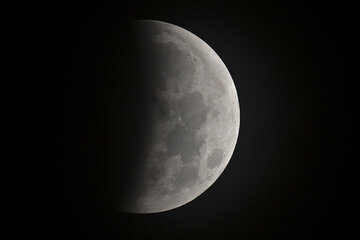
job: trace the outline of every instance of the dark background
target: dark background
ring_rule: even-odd
[[[23,116],[20,160],[22,185],[24,190],[21,215],[18,220],[21,234],[37,239],[230,239],[253,237],[271,237],[281,233],[293,233],[286,236],[343,236],[355,230],[355,157],[351,156],[354,143],[352,114],[355,96],[352,82],[356,79],[351,73],[355,57],[353,9],[344,2],[313,2],[263,3],[258,1],[244,2],[170,2],[135,1],[110,3],[82,1],[36,1],[22,7],[25,13],[19,13],[21,25],[22,69],[26,76],[20,81],[23,91]],[[123,168],[115,168],[113,164],[123,164],[138,154],[137,149],[146,129],[144,119],[143,96],[131,74],[134,51],[131,45],[131,31],[126,24],[132,19],[155,19],[181,26],[203,39],[216,51],[228,68],[237,87],[241,113],[240,133],[233,157],[222,175],[210,188],[195,200],[179,208],[158,214],[140,215],[115,212],[111,210],[118,193],[113,191],[122,180],[129,178]],[[106,162],[115,158],[120,162]]]

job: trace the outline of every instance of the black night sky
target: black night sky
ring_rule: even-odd
[[[19,219],[20,232],[32,239],[244,239],[251,237],[273,237],[281,233],[289,233],[293,236],[308,237],[344,236],[355,230],[355,170],[352,166],[355,160],[351,155],[353,144],[352,117],[354,94],[349,92],[355,77],[351,76],[354,25],[351,7],[342,2],[323,1],[318,3],[301,1],[282,3],[251,1],[247,3],[239,1],[228,2],[168,1],[161,2],[145,1],[114,1],[110,3],[85,1],[36,1],[28,4],[23,21],[23,63],[28,62],[26,70],[27,77],[21,81],[24,99],[23,106],[22,143],[24,156],[21,161],[23,185],[22,215]],[[106,163],[100,161],[119,143],[120,161],[126,162],[126,157],[137,152],[136,143],[142,134],[141,109],[141,93],[137,92],[126,71],[131,64],[132,49],[128,47],[129,35],[127,24],[132,19],[153,19],[167,22],[183,27],[201,38],[213,48],[224,62],[232,76],[238,92],[241,115],[240,133],[234,154],[223,174],[208,190],[195,200],[177,209],[157,214],[142,215],[111,212],[112,186]],[[121,119],[120,123],[126,127],[116,129],[117,137],[105,135],[113,130],[112,119]],[[98,127],[98,113],[106,119],[105,128]],[[114,113],[108,109],[121,106],[122,112]],[[106,85],[112,80],[116,79],[116,85]],[[106,142],[95,142],[104,137]],[[107,98],[103,96],[118,96],[118,98]],[[90,180],[90,189],[85,188]],[[80,155],[85,149],[88,153]]]

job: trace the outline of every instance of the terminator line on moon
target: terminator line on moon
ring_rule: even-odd
[[[193,200],[211,186],[225,169],[233,153],[239,132],[240,120],[239,104],[236,89],[232,79],[226,67],[219,57],[206,43],[196,36],[183,28],[159,21],[145,20],[133,22],[138,42],[144,52],[152,61],[149,76],[149,92],[150,96],[149,111],[151,116],[149,138],[144,149],[145,153],[141,169],[137,172],[135,189],[129,193],[125,202],[119,205],[120,210],[133,213],[154,213],[170,210],[181,206]]]

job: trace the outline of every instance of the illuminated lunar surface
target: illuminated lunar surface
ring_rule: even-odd
[[[202,40],[188,31],[175,25],[157,21],[135,21],[134,26],[138,34],[136,40],[144,53],[151,62],[149,69],[145,77],[149,84],[148,91],[151,99],[148,103],[150,128],[147,141],[143,149],[144,155],[143,163],[135,175],[136,183],[124,202],[119,205],[119,209],[126,212],[139,213],[154,213],[170,210],[181,206],[191,201],[197,197],[212,185],[225,169],[233,153],[239,132],[240,120],[240,109],[235,85],[225,65],[216,53]]]

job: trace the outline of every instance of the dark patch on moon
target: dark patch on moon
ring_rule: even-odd
[[[176,177],[175,181],[174,182],[174,186],[177,188],[183,189],[194,185],[198,177],[199,164],[197,167],[192,166],[190,167],[187,166],[182,168]]]
[[[179,125],[177,125],[168,135],[167,142],[166,140],[166,145],[168,152],[169,156],[172,155],[180,155],[182,160],[185,163],[194,161],[193,160],[194,156],[199,154],[199,151],[203,141],[202,139],[197,139],[196,136],[192,130],[186,128],[186,127]]]
[[[170,103],[166,101],[164,101],[156,95],[152,94],[149,98],[149,107],[151,110],[150,115],[152,119],[151,120],[167,119],[170,117],[171,113],[170,114],[171,107]]]
[[[191,57],[188,53],[180,49],[174,42],[159,43],[161,42],[153,44],[154,47],[152,51],[155,56],[157,56],[156,65],[155,69],[158,83],[157,84],[161,90],[167,90],[178,93],[183,92],[189,90],[193,82],[195,71],[196,70],[194,64],[190,61]]]
[[[194,93],[189,93],[185,95],[183,99],[181,99],[178,106],[179,112],[179,113],[187,127],[191,129],[192,130],[197,130],[205,123],[206,119],[207,112],[210,110],[210,107],[205,104],[203,96],[200,92],[192,92]]]
[[[150,180],[152,182],[156,182],[161,179],[164,175],[165,167],[164,169],[164,164],[167,160],[168,162],[168,157],[166,154],[159,152],[156,155],[157,164],[153,164],[151,165],[151,169],[148,169],[146,173],[148,173],[147,174],[146,178]]]

